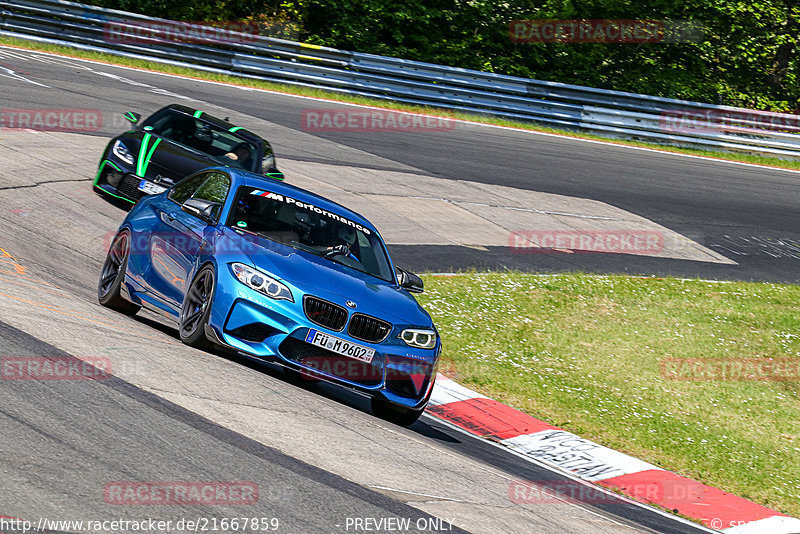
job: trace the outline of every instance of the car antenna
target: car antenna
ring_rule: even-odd
[[[230,122],[230,118],[229,117],[225,117],[224,121],[226,122]]]

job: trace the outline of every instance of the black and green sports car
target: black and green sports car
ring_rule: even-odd
[[[134,204],[143,196],[161,193],[184,178],[203,168],[222,165],[258,173],[283,181],[283,175],[276,167],[274,155],[270,143],[250,131],[201,111],[174,104],[161,109],[143,121],[138,113],[128,112],[124,115],[135,127],[112,139],[104,151],[93,185],[95,191]]]

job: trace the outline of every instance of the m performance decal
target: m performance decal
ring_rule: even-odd
[[[301,202],[293,198],[279,194],[261,190],[254,190],[249,195],[263,197],[281,202],[314,212],[325,216],[352,227],[362,232],[367,235],[371,235],[371,231],[367,228],[346,218],[308,203]]]

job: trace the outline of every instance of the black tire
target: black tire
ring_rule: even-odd
[[[214,269],[210,266],[205,266],[198,271],[187,291],[181,311],[179,325],[179,337],[183,343],[192,347],[203,350],[210,350],[215,347],[207,338],[205,334],[205,327],[208,323],[213,300],[216,278]]]
[[[380,418],[404,427],[409,426],[418,420],[424,411],[424,408],[420,410],[414,410],[401,408],[391,404],[384,400],[373,397],[371,401],[372,410],[374,415]]]
[[[135,315],[142,307],[124,299],[121,295],[121,286],[124,280],[130,253],[130,237],[128,231],[121,231],[113,240],[106,257],[98,284],[98,300],[101,305],[131,316]]]

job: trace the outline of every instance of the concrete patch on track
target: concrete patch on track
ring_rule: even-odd
[[[596,251],[592,244],[583,249],[580,237],[654,235],[660,238],[660,246],[635,253],[656,257],[729,264],[735,263],[724,256],[645,218],[599,201],[465,181],[444,179],[408,172],[376,170],[288,160],[282,164],[289,182],[322,194],[358,211],[377,224],[388,244],[409,245],[455,245],[475,247],[501,246],[512,247],[520,245],[519,252],[532,252],[536,247],[535,240],[519,244],[514,235],[559,236],[573,239],[572,251]]]
[[[280,162],[289,182],[331,198],[363,214],[376,224],[390,245],[454,245],[478,248],[503,246],[524,253],[558,250],[562,252],[598,251],[588,242],[579,241],[581,236],[622,238],[639,235],[658,236],[658,247],[633,252],[647,256],[724,264],[736,264],[728,258],[650,220],[599,201],[465,181],[436,178],[408,170],[391,171],[295,160]],[[85,217],[95,217],[95,211],[84,209],[99,202],[88,186],[96,163],[85,154],[99,154],[107,142],[105,138],[76,134],[16,130],[0,139],[0,145],[4,150],[0,160],[5,170],[0,191],[46,184],[46,189],[16,205],[12,199],[3,202],[10,212],[0,214],[0,220],[14,214],[15,221],[26,226],[21,220],[36,211],[46,211],[48,220],[53,217],[52,208],[63,209],[60,204],[51,201],[53,194],[72,197],[74,207],[71,213],[59,213],[57,219],[71,226],[65,238],[92,239],[99,244],[98,235],[86,235],[82,230],[93,227],[82,222]],[[572,238],[572,245],[562,248],[545,245],[544,239],[555,237]],[[59,182],[83,182],[80,187],[69,187],[59,190]],[[35,225],[36,217],[30,217],[28,223]]]
[[[22,187],[30,187],[41,183],[77,180],[87,180],[93,178],[97,160],[109,139],[81,134],[4,128],[0,133],[0,165],[3,170],[0,176],[0,190]]]
[[[100,137],[66,133],[56,133],[15,130],[0,136],[0,164],[3,170],[0,176],[0,242],[14,245],[14,256],[25,260],[24,265],[37,270],[44,281],[51,283],[56,282],[75,291],[85,285],[87,271],[95,272],[100,266],[110,232],[114,232],[124,216],[124,212],[112,206],[92,191],[90,185],[96,169],[97,158],[108,140]]]

